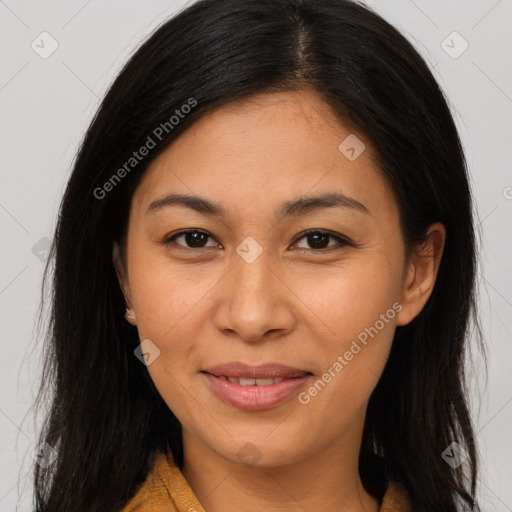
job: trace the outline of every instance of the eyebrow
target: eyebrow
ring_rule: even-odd
[[[274,215],[277,219],[281,219],[285,217],[305,215],[319,209],[338,207],[339,208],[351,208],[369,214],[368,208],[360,202],[342,193],[338,192],[336,193],[327,193],[315,196],[300,197],[283,203],[274,211]],[[168,207],[177,206],[183,206],[205,215],[223,218],[227,218],[227,213],[224,207],[219,204],[199,196],[173,193],[155,200],[149,205],[146,213],[155,212]]]

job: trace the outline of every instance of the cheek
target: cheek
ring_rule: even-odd
[[[192,274],[197,275],[198,269],[178,272],[168,264],[156,262],[141,265],[133,258],[132,275],[130,279],[134,307],[137,317],[137,326],[140,340],[149,339],[159,348],[159,355],[147,369],[158,391],[168,406],[182,418],[193,416],[192,405],[187,389],[190,372],[200,366],[198,342],[202,337],[200,331],[204,322],[198,321],[198,316],[204,315],[207,304],[205,296],[214,283],[211,275],[195,280],[191,279]]]
[[[343,271],[334,272],[331,279],[321,280],[316,287],[303,288],[302,294],[307,297],[307,304],[315,314],[320,332],[325,333],[314,346],[314,358],[323,361],[317,385],[309,390],[301,403],[308,402],[315,403],[314,408],[319,411],[324,410],[326,415],[333,405],[345,412],[339,414],[337,423],[344,421],[345,416],[349,417],[367,401],[381,374],[386,362],[392,342],[398,313],[402,306],[396,301],[400,296],[400,260],[389,265],[384,258],[375,258],[350,267]]]
[[[137,322],[140,334],[167,344],[184,325],[188,325],[189,338],[192,334],[190,322],[191,318],[204,308],[208,291],[216,283],[213,273],[199,268],[171,265],[166,261],[156,258],[139,261],[133,257],[130,281],[133,303],[137,316]],[[183,331],[179,339],[183,339]]]
[[[191,274],[197,275],[197,269],[177,272],[177,267],[156,260],[143,264],[134,257],[130,282],[134,307],[137,317],[137,326],[140,340],[150,339],[159,349],[159,355],[147,368],[151,378],[163,399],[171,410],[183,421],[187,423],[193,422],[195,416],[194,409],[197,405],[188,392],[190,371],[200,364],[197,340],[201,338],[199,331],[203,323],[195,321],[196,316],[204,314],[206,303],[204,296],[212,285],[211,276],[192,281]]]
[[[334,327],[335,335],[325,336],[318,344],[312,355],[323,363],[311,384],[297,397],[306,414],[302,416],[305,425],[314,431],[323,432],[326,437],[334,437],[355,419],[367,403],[384,369],[393,340],[397,311],[393,304],[379,296],[370,297],[362,295],[356,299],[338,302],[342,311],[333,312],[331,321],[326,315],[325,322]]]
[[[343,344],[355,337],[366,328],[374,325],[381,315],[386,313],[401,294],[401,261],[390,262],[378,254],[369,254],[363,258],[353,260],[329,272],[319,272],[313,279],[298,275],[293,276],[294,290],[296,294],[312,313],[318,326],[325,335],[326,340],[331,340],[328,345],[333,349],[343,348]],[[395,312],[391,311],[389,316],[394,318]]]

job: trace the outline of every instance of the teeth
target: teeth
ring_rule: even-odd
[[[274,379],[272,378],[265,378],[263,379],[256,379],[256,385],[260,386],[264,386],[269,385],[274,383]]]
[[[232,383],[238,384],[244,386],[255,386],[253,385],[261,386],[265,386],[278,383],[283,381],[283,378],[263,378],[259,379],[249,378],[245,378],[229,377],[221,376],[220,378],[223,380],[227,380]]]

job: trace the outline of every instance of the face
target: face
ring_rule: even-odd
[[[197,443],[238,464],[244,458],[271,467],[300,460],[348,439],[356,442],[361,433],[367,402],[385,365],[397,324],[407,323],[420,309],[427,298],[414,293],[414,279],[423,274],[405,260],[405,248],[399,224],[398,206],[391,190],[375,163],[369,141],[339,121],[319,96],[310,91],[258,95],[232,104],[200,119],[169,146],[148,168],[132,198],[127,241],[127,263],[120,280],[140,336],[149,355],[147,369],[159,392],[183,426],[184,442]]]

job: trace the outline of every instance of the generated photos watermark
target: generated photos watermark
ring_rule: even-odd
[[[112,191],[116,185],[120,183],[123,178],[139,165],[149,153],[151,149],[155,148],[157,144],[156,140],[161,141],[165,135],[170,133],[191,111],[198,103],[192,96],[180,108],[175,110],[175,114],[170,117],[168,121],[165,121],[153,129],[152,133],[148,136],[144,144],[137,151],[133,151],[132,156],[128,158],[126,162],[100,187],[96,187],[93,192],[94,197],[99,200],[104,199],[108,193]]]
[[[307,390],[302,392],[298,395],[298,399],[301,404],[306,405],[310,403],[312,398],[318,395],[334,377],[335,378],[362,349],[357,340],[364,346],[368,344],[368,337],[374,338],[402,309],[402,305],[396,301],[384,314],[381,314],[379,319],[371,326],[366,328],[358,334],[357,339],[352,341],[350,348],[343,355],[339,355],[336,360]]]

